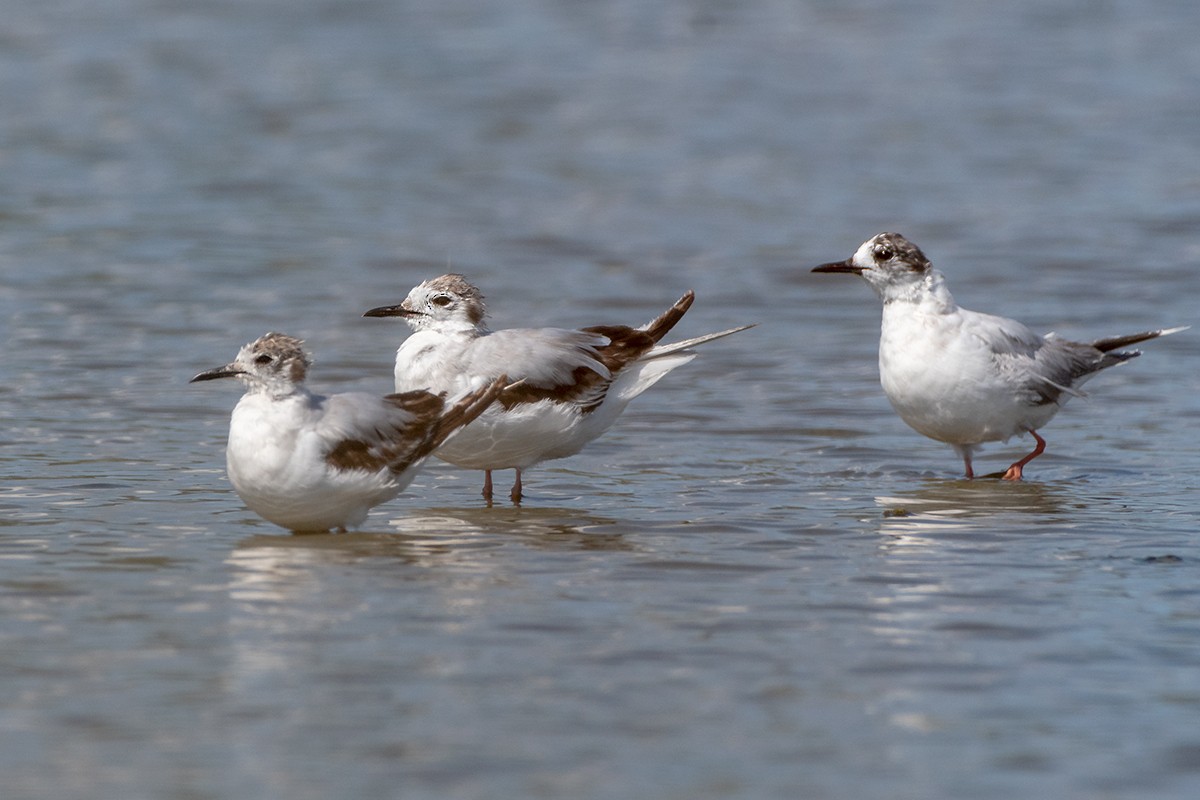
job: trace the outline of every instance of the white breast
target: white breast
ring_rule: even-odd
[[[249,508],[273,523],[294,530],[323,530],[353,527],[362,523],[371,507],[397,494],[404,486],[387,472],[339,471],[327,464],[324,457],[327,443],[315,433],[324,413],[324,407],[311,405],[309,397],[300,395],[280,401],[273,401],[261,395],[250,394],[243,397],[233,412],[227,449],[227,466],[229,478],[235,490]]]
[[[1029,428],[1038,429],[1058,411],[1058,405],[1031,406],[1012,375],[1001,371],[990,342],[972,331],[972,325],[979,322],[978,316],[958,309],[948,314],[928,315],[915,311],[911,305],[895,304],[884,307],[880,347],[880,372],[882,387],[896,411],[907,424],[928,437],[952,444],[968,445],[1007,439]]]

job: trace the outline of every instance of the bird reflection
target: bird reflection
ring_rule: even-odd
[[[1053,485],[1039,482],[1027,482],[948,480],[931,480],[919,488],[903,495],[875,497],[876,504],[882,507],[881,532],[896,535],[915,535],[988,530],[995,530],[998,517],[1009,515],[1036,516],[1059,519],[1066,515],[1070,499],[1065,491]]]
[[[282,564],[302,565],[306,563],[340,562],[345,563],[369,559],[388,559],[416,565],[432,566],[442,559],[453,556],[457,567],[463,567],[464,556],[493,550],[515,541],[540,549],[629,550],[635,548],[627,536],[639,530],[634,524],[569,509],[515,507],[511,508],[447,509],[419,509],[387,521],[388,532],[358,532],[335,534],[255,535],[238,542],[230,560],[243,568],[262,562],[274,571]],[[383,527],[382,521],[375,521],[375,529]]]
[[[409,535],[421,535],[442,538],[449,532],[478,537],[520,538],[527,545],[544,549],[632,550],[634,546],[627,536],[640,530],[636,524],[569,509],[557,508],[473,508],[433,509],[391,520],[390,524]]]
[[[358,532],[338,534],[255,535],[238,542],[225,559],[231,575],[226,589],[231,599],[234,661],[230,674],[252,694],[277,683],[278,676],[319,663],[323,643],[345,636],[371,641],[381,630],[448,634],[470,629],[498,591],[516,603],[536,606],[541,588],[527,573],[538,571],[538,557],[505,558],[504,549],[516,547],[555,550],[632,550],[636,525],[573,510],[512,508],[495,509],[414,509],[391,519],[377,517],[372,521],[376,531],[389,526],[394,532]]]

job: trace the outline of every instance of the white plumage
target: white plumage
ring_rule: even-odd
[[[485,470],[484,497],[492,499],[491,471],[501,469],[517,470],[511,498],[519,503],[522,495],[522,471],[540,462],[575,454],[610,427],[632,400],[672,370],[696,357],[692,347],[753,326],[744,326],[668,345],[657,343],[679,321],[695,299],[690,291],[659,317],[640,327],[598,326],[575,330],[547,328],[488,330],[483,295],[461,275],[451,274],[428,280],[415,287],[401,304],[371,309],[364,316],[401,316],[415,332],[396,351],[395,382],[397,391],[423,387],[455,394],[485,384],[501,373],[520,383],[503,391],[497,403],[436,452],[436,456],[460,467]]]
[[[1099,371],[1140,355],[1139,351],[1120,348],[1186,329],[1178,328],[1151,331],[1082,343],[1036,333],[1015,320],[968,310],[957,305],[946,286],[944,277],[915,245],[896,233],[882,233],[863,243],[849,260],[817,266],[813,272],[857,274],[864,278],[883,301],[879,362],[882,387],[895,410],[906,423],[927,437],[950,444],[962,456],[967,477],[973,477],[972,454],[982,442],[1005,441],[1015,435],[1030,433],[1038,444],[1031,453],[1011,465],[1002,477],[1019,480],[1025,465],[1043,452],[1045,443],[1038,432],[1071,397],[1081,395],[1080,387]]]
[[[344,393],[321,397],[303,386],[310,363],[299,339],[270,332],[242,348],[233,363],[195,375],[192,382],[237,376],[247,388],[232,414],[227,447],[227,469],[230,482],[248,507],[269,521],[294,531],[344,530],[362,524],[371,508],[395,496],[410,483],[424,460],[451,435],[478,416],[495,399],[507,382],[501,375],[447,403],[442,397],[423,390],[383,396],[360,393]]]

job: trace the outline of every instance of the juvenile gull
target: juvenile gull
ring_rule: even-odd
[[[232,413],[227,448],[227,474],[236,492],[250,509],[274,524],[296,531],[346,530],[361,524],[373,507],[397,495],[410,483],[425,458],[490,405],[507,383],[502,374],[480,384],[448,404],[442,396],[424,390],[381,396],[364,393],[314,394],[303,385],[311,362],[298,339],[278,333],[269,333],[242,348],[232,363],[197,374],[190,382],[236,377],[247,387]]]
[[[488,383],[502,373],[521,384],[503,390],[498,402],[434,455],[460,467],[485,470],[483,497],[492,500],[492,470],[513,469],[517,472],[510,496],[515,504],[522,499],[522,471],[542,461],[573,455],[611,426],[630,401],[671,371],[695,358],[694,347],[754,326],[743,326],[666,345],[658,344],[695,301],[691,290],[664,313],[641,327],[602,325],[575,330],[548,328],[488,330],[483,294],[459,274],[448,274],[418,284],[400,304],[370,309],[364,317],[401,316],[414,331],[397,350],[395,368],[396,391],[420,387],[456,394]]]
[[[882,233],[863,243],[849,260],[814,267],[813,272],[854,274],[863,277],[883,301],[879,362],[882,387],[895,410],[908,425],[927,437],[950,444],[963,458],[967,479],[973,477],[972,456],[982,442],[1006,441],[1014,435],[1029,433],[1037,443],[1032,452],[1012,464],[1001,476],[1006,480],[1020,480],[1025,466],[1045,450],[1045,441],[1038,432],[1072,396],[1083,396],[1080,387],[1098,372],[1140,355],[1140,351],[1120,348],[1187,329],[1182,327],[1150,331],[1080,343],[1059,338],[1055,334],[1039,335],[1015,320],[967,310],[957,305],[946,287],[944,277],[915,245],[897,233]]]

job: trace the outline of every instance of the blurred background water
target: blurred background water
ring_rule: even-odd
[[[877,300],[860,281],[808,274],[883,229],[899,230],[924,248],[964,304],[1082,339],[1195,321],[1200,278],[1200,6],[1187,0],[939,1],[491,0],[10,0],[0,32],[0,470],[0,770],[5,798],[1002,798],[1195,797],[1200,788],[1200,579],[1196,331],[1147,345],[1145,357],[1099,378],[1044,431],[1050,446],[1020,485],[961,481],[954,452],[909,431],[891,412],[876,381]],[[402,325],[359,315],[448,270],[464,272],[487,293],[495,325],[643,323],[691,287],[699,300],[675,332],[681,337],[755,321],[759,328],[714,344],[632,406],[617,427],[582,454],[529,472],[524,507],[482,505],[478,475],[434,464],[354,535],[294,537],[247,512],[224,480],[223,438],[238,389],[186,383],[268,329],[305,337],[317,358],[314,388],[387,392]],[[1023,452],[1020,442],[987,448],[976,464],[998,470]]]

